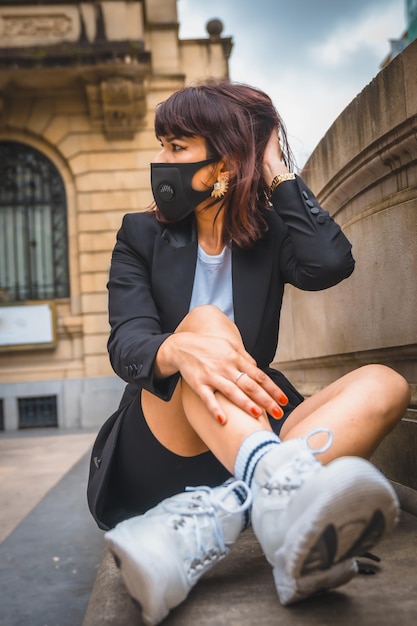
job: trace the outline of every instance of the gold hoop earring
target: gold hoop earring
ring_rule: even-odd
[[[222,199],[227,192],[229,184],[229,178],[228,174],[220,174],[217,181],[214,185],[210,196],[216,199]]]

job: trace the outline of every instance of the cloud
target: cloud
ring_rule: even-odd
[[[232,36],[234,45],[229,64],[232,80],[248,83],[263,89],[270,95],[285,121],[297,160],[301,166],[327,130],[350,101],[374,78],[390,48],[389,39],[399,38],[405,28],[405,0],[294,0],[290,3],[284,0],[178,0],[181,37],[206,37],[205,23],[216,16],[224,22],[223,36]]]
[[[330,32],[325,40],[311,47],[312,60],[317,64],[330,67],[341,66],[347,63],[360,52],[366,50],[371,51],[373,55],[381,59],[389,52],[389,38],[399,38],[402,33],[400,32],[403,22],[402,16],[398,15],[398,3],[394,2],[377,10],[373,10],[359,16],[359,19],[343,20],[336,29]]]

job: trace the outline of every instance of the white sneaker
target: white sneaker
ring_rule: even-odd
[[[252,498],[249,488],[241,481],[234,481],[214,489],[203,487],[190,488],[185,492],[165,500],[144,514],[124,521],[104,535],[121,573],[129,593],[140,605],[144,623],[150,626],[157,624],[176,606],[182,602],[202,575],[224,558],[244,527],[244,512],[250,507]],[[236,491],[242,498],[242,504],[237,505]]]
[[[314,456],[328,449],[332,441],[332,435],[330,431],[320,429],[312,432],[304,439],[292,440],[282,443],[262,458],[255,471],[255,484],[252,517],[253,528],[267,559],[273,567],[274,580],[281,603],[287,605],[305,599],[313,594],[334,588],[349,581],[359,571],[353,557],[363,554],[392,531],[398,519],[399,507],[395,492],[387,479],[368,461],[355,457],[338,458],[324,467]],[[313,450],[307,441],[317,432],[328,432],[328,441],[324,448]]]

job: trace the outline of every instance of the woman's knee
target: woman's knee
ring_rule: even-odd
[[[235,336],[237,339],[241,337],[238,329],[231,319],[224,314],[219,308],[213,305],[200,305],[189,311],[177,328],[176,330],[180,332],[196,332],[210,335]]]
[[[391,368],[381,364],[370,364],[360,368],[361,375],[372,397],[374,402],[381,402],[383,411],[395,422],[399,421],[405,412],[410,401],[411,394],[409,385],[406,379],[400,374]]]

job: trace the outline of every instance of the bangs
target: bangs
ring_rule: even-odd
[[[155,113],[155,132],[157,137],[173,135],[177,137],[186,136],[184,137],[201,136],[207,139],[210,137],[212,128],[216,128],[219,122],[218,114],[218,106],[200,89],[194,87],[175,93],[163,102],[157,105]]]

